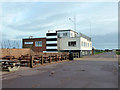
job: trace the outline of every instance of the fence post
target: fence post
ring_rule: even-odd
[[[51,56],[49,56],[49,63],[51,63]]]
[[[30,58],[30,68],[33,68],[33,63],[34,57],[32,55]]]
[[[61,54],[61,62],[63,60],[63,56]]]
[[[41,64],[43,64],[43,56],[42,54]]]

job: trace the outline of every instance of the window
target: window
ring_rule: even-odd
[[[82,55],[84,55],[85,54],[83,50]]]
[[[67,36],[67,33],[63,33],[63,36]]]
[[[84,48],[85,46],[85,41],[84,43]]]
[[[82,46],[84,46],[83,40],[82,42]]]
[[[36,47],[42,47],[42,41],[36,41],[35,44]]]
[[[88,46],[89,48],[89,44],[88,42]]]
[[[24,42],[24,44],[33,44],[33,42]]]
[[[75,47],[76,45],[76,41],[70,41],[69,43],[68,41],[68,46],[72,46]]]
[[[58,39],[60,37],[60,33],[58,33]]]
[[[90,44],[90,47],[92,47],[92,44]]]
[[[87,43],[85,41],[85,47],[87,47]]]

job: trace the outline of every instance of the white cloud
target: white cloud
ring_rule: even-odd
[[[91,21],[91,26],[92,34],[95,35],[102,35],[117,32],[117,12],[116,7],[117,9],[117,3],[74,3],[37,3],[4,3],[3,9],[4,11],[4,24],[3,33],[7,34],[4,36],[9,38],[13,40],[17,39],[21,39],[26,36],[27,37],[31,35],[34,36],[38,37],[45,36],[45,32],[49,31],[47,30],[62,29],[72,29],[74,28],[73,24],[74,25],[68,18],[73,18],[75,14],[76,15],[77,23],[77,31],[79,31],[88,35],[90,34],[90,23]]]

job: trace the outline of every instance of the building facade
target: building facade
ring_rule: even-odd
[[[46,38],[47,43],[46,41],[47,44],[49,42],[50,44],[45,47],[47,47],[46,51],[47,49],[47,52],[55,52],[53,51],[58,52],[71,52],[76,55],[73,56],[78,57],[79,57],[87,55],[91,55],[92,53],[92,43],[91,38],[81,33],[78,33],[72,30],[58,30],[54,32],[54,35],[53,32],[50,32],[46,33],[47,38],[50,38],[47,40]]]
[[[41,52],[46,51],[46,38],[30,38],[26,39],[23,39],[22,43],[23,41],[22,45],[23,43],[22,47],[25,48],[30,48],[35,52]]]
[[[56,31],[54,31],[46,33],[46,51],[49,52],[58,52],[57,43],[58,43],[57,40],[57,35]]]

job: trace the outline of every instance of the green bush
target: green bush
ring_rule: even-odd
[[[120,51],[116,51],[116,54],[119,55],[120,55]]]

